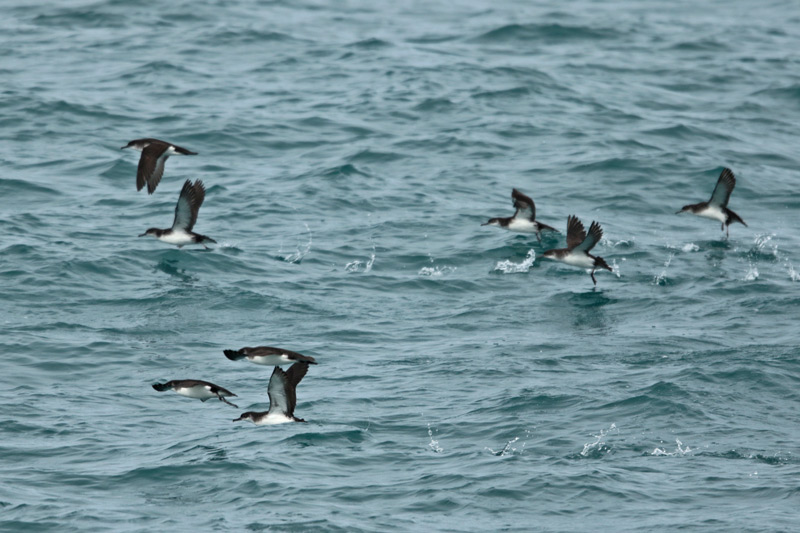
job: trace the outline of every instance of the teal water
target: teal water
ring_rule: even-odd
[[[72,1],[59,4],[6,1],[0,24],[0,294],[2,411],[0,415],[0,531],[668,531],[794,531],[800,525],[800,385],[797,125],[800,121],[800,10],[793,1],[757,2],[471,2],[172,2]],[[541,259],[544,249],[563,246],[564,234],[543,241],[479,225],[490,217],[510,215],[512,186],[534,197],[540,219],[564,231],[568,214],[601,222],[606,234],[596,249],[616,270],[599,272],[596,290],[584,271]],[[318,359],[298,388],[297,414],[309,423],[267,427],[230,422],[243,411],[266,409],[269,368],[227,361],[222,349],[275,344]],[[200,178],[209,188],[195,229],[220,241],[213,250],[179,249],[136,236],[149,227],[168,227],[182,182]],[[169,159],[163,180],[153,197],[134,190],[138,153],[119,150],[129,139],[162,137],[201,154]],[[729,240],[714,221],[674,214],[682,205],[707,200],[723,166],[733,168],[738,181],[729,206],[749,224],[732,226]],[[202,378],[233,390],[241,409],[152,391],[155,381]]]

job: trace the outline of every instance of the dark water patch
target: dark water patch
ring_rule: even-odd
[[[304,41],[285,33],[274,31],[250,29],[236,30],[225,29],[214,33],[209,37],[209,42],[213,42],[220,45],[255,44],[266,43],[273,44],[279,42],[302,42]]]
[[[680,124],[674,126],[647,130],[640,132],[643,134],[687,141],[693,141],[713,139],[714,140],[730,142],[736,140],[735,138],[721,133],[695,127]]]
[[[56,28],[65,29],[88,28],[122,28],[126,25],[123,18],[111,13],[105,13],[99,10],[67,9],[61,9],[54,13],[40,14],[31,20],[34,24]]]
[[[162,76],[179,75],[186,75],[191,74],[195,75],[208,76],[197,73],[182,65],[164,60],[157,60],[147,62],[126,71],[118,75],[118,79],[124,81],[134,81],[143,78],[147,78],[154,75]]]
[[[129,117],[106,111],[102,106],[92,106],[73,103],[62,100],[44,102],[26,107],[26,112],[32,115],[46,117],[51,120],[55,117],[63,119],[68,118],[75,120],[87,118],[100,121],[125,121]]]
[[[102,170],[98,175],[104,178],[117,179],[129,178],[132,184],[135,177],[136,167],[138,163],[133,163],[121,158],[116,160],[111,164],[106,166],[105,170]]]
[[[760,90],[751,94],[754,96],[772,98],[786,102],[800,107],[800,84],[794,84],[783,87],[774,87]]]
[[[603,172],[608,171],[633,170],[645,173],[650,171],[650,167],[648,166],[646,161],[642,161],[638,159],[628,158],[620,158],[614,157],[595,162],[573,166],[570,170],[574,172],[585,173],[591,173],[601,171]]]
[[[0,194],[5,198],[19,196],[26,197],[31,194],[36,195],[41,195],[60,196],[62,193],[55,189],[50,188],[30,181],[10,178],[0,178]]]
[[[472,40],[485,43],[539,42],[552,43],[589,40],[601,40],[618,38],[619,34],[616,30],[603,28],[594,28],[585,26],[563,25],[558,23],[540,24],[531,23],[527,24],[511,24],[502,26],[482,34]]]
[[[49,521],[45,520],[33,520],[29,521],[23,520],[0,520],[0,529],[7,531],[43,532],[50,532],[57,531],[62,528],[63,524],[62,522]],[[24,510],[19,506],[17,506],[13,509],[9,509],[8,511],[15,510]]]
[[[426,98],[425,100],[413,107],[413,110],[427,112],[450,112],[457,108],[457,107],[452,101],[447,98]]]
[[[406,39],[405,42],[413,44],[436,44],[454,41],[460,38],[460,35],[454,34],[444,35],[430,34]]]
[[[680,93],[687,93],[692,94],[709,90],[716,90],[715,85],[705,85],[697,83],[662,83],[655,86],[657,86],[670,91]]]
[[[368,433],[360,429],[353,429],[349,430],[316,432],[308,432],[298,433],[282,440],[281,442],[298,445],[304,447],[308,447],[340,443],[360,444],[367,441]]]
[[[348,164],[354,164],[363,163],[367,164],[372,163],[386,163],[401,160],[410,156],[396,152],[386,152],[374,151],[370,149],[365,149],[347,157]]]
[[[745,460],[754,461],[772,466],[795,465],[800,465],[800,458],[793,455],[779,454],[767,455],[762,453],[745,451],[734,449],[720,452],[706,451],[695,452],[697,456],[736,460]]]
[[[348,48],[353,48],[365,50],[370,50],[388,48],[394,46],[392,43],[378,38],[373,37],[344,45]]]
[[[722,42],[709,38],[687,41],[686,41],[672,45],[667,49],[671,50],[693,52],[722,52],[730,50],[729,46]]]
[[[478,99],[515,99],[527,96],[534,92],[534,89],[529,87],[517,87],[513,88],[500,90],[484,91],[478,92],[473,94],[472,97]]]

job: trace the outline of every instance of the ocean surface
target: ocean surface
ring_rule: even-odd
[[[800,144],[800,8],[795,1],[634,2],[424,1],[41,1],[7,0],[0,21],[0,397],[0,531],[342,531],[800,531]],[[222,349],[277,345],[318,359],[297,388],[297,415],[308,423],[261,427],[232,420],[245,410],[266,410],[270,367],[228,361]],[[168,227],[184,180],[202,178],[208,190],[195,230],[219,241],[211,250],[175,247],[138,235],[150,227]],[[615,270],[598,272],[596,288],[584,270],[543,259],[545,249],[564,247],[567,215],[601,223],[605,236],[595,249]],[[134,189],[139,153],[119,148],[140,136],[166,139],[200,154],[169,159],[162,183],[151,197]],[[729,205],[748,225],[731,225],[729,239],[716,221],[674,213],[684,205],[707,200],[725,166],[738,177]],[[491,217],[511,216],[513,186],[535,199],[538,218],[562,231],[543,240],[480,225]],[[234,391],[239,408],[153,391],[152,383],[188,378],[208,380]]]

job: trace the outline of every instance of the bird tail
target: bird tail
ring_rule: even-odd
[[[728,222],[728,225],[733,222],[738,222],[742,224],[747,227],[747,225],[741,218],[738,214],[727,208],[724,208]]]
[[[167,384],[156,383],[151,386],[157,391],[163,391],[167,390],[172,387]]]
[[[199,243],[205,243],[207,242],[216,244],[218,242],[217,241],[207,236],[203,235],[199,235],[200,239]]]
[[[237,360],[243,359],[245,356],[245,354],[238,350],[234,350],[226,349],[227,350],[223,350],[224,355],[230,360],[234,361]]]
[[[602,257],[596,256],[595,259],[595,266],[597,267],[604,268],[610,271],[614,271],[613,270],[606,262]]]
[[[559,230],[547,225],[540,222],[538,222],[540,230],[544,230],[556,232],[556,233],[560,233]]]

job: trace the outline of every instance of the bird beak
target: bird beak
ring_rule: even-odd
[[[239,421],[244,419],[243,418],[242,416],[241,416],[238,418],[233,420],[233,422]]]
[[[675,214],[679,214],[683,212],[683,210],[680,210],[675,213]]]
[[[488,222],[486,223],[482,223],[481,226],[485,226],[490,224]]]
[[[138,235],[138,237],[142,237],[147,235],[147,233],[143,233],[143,234]]]
[[[127,147],[128,146],[124,146],[119,149],[126,149]]]

